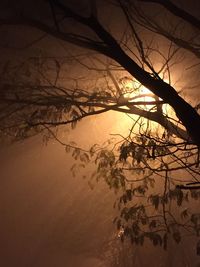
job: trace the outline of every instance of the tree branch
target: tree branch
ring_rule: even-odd
[[[195,17],[184,10],[175,5],[174,3],[169,0],[138,0],[141,2],[148,2],[157,3],[163,6],[174,15],[183,19],[183,20],[188,22],[193,26],[200,30],[200,20]]]

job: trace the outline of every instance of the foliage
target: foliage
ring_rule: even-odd
[[[12,10],[0,19],[1,25],[22,25],[33,27],[44,34],[26,46],[30,49],[50,35],[66,44],[61,44],[65,54],[54,56],[45,49],[33,53],[31,57],[26,55],[18,60],[6,60],[1,66],[0,97],[0,131],[2,139],[12,141],[23,140],[36,134],[42,134],[45,142],[53,138],[63,145],[72,155],[76,162],[71,169],[74,176],[79,168],[86,168],[91,164],[97,166],[88,183],[93,188],[95,180],[104,179],[108,186],[116,192],[118,197],[115,205],[119,210],[119,215],[115,220],[121,240],[127,237],[134,244],[142,245],[147,238],[155,246],[161,246],[166,249],[169,235],[173,236],[175,242],[179,243],[184,233],[200,235],[200,218],[198,210],[194,208],[200,196],[198,189],[200,175],[199,164],[200,128],[199,103],[188,101],[186,88],[198,89],[199,77],[199,19],[169,1],[130,0],[126,1],[82,1],[77,8],[69,1],[50,0],[42,3],[42,7],[32,14],[22,15]],[[125,114],[131,118],[131,123],[125,134],[117,133],[115,138],[101,146],[95,144],[89,149],[84,149],[74,143],[65,143],[59,137],[59,128],[70,126],[72,130],[76,128],[78,122],[86,118],[104,113],[111,111]],[[104,13],[105,7],[116,16],[115,23],[108,21]],[[27,10],[19,4],[18,9]],[[71,44],[80,47],[72,49]],[[196,250],[199,255],[199,242]],[[55,41],[51,39],[52,47]]]

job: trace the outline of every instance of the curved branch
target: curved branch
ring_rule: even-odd
[[[105,55],[109,55],[109,50],[107,46],[100,43],[94,40],[87,38],[83,38],[83,37],[76,34],[67,33],[58,31],[55,29],[40,21],[29,18],[22,17],[18,18],[14,17],[16,18],[4,19],[0,19],[0,26],[3,25],[20,25],[35,28],[49,35],[77,46],[95,51],[101,53]]]
[[[200,20],[195,17],[184,10],[180,8],[173,3],[169,0],[138,0],[141,2],[150,2],[159,4],[163,6],[174,15],[181,18],[189,23],[193,26],[200,30]]]
[[[40,121],[36,123],[34,121],[34,117],[32,113],[28,116],[27,120],[29,125],[33,127],[34,126],[45,124],[55,126],[68,124],[79,121],[79,120],[89,116],[101,114],[111,110],[127,114],[136,115],[144,118],[148,120],[153,121],[159,124],[164,128],[170,133],[190,143],[192,143],[186,131],[179,127],[169,120],[160,112],[153,112],[144,110],[135,106],[140,105],[148,105],[156,104],[158,101],[153,101],[147,102],[143,101],[129,102],[127,99],[126,102],[120,103],[116,103],[116,98],[98,98],[90,100],[90,96],[87,96],[89,100],[83,101],[78,100],[79,97],[69,96],[70,95],[58,98],[57,96],[44,97],[42,95],[40,99],[29,99],[31,98],[23,99],[19,99],[9,98],[1,99],[5,104],[14,105],[14,110],[16,109],[16,105],[40,107],[46,107],[47,109],[52,106],[63,106],[61,107],[70,106],[74,106],[81,109],[92,107],[97,109],[89,112],[84,111],[78,116],[72,119],[61,121]],[[11,116],[13,113],[10,105]],[[82,96],[80,93],[80,97]]]
[[[181,120],[183,124],[186,128],[189,134],[195,143],[200,147],[200,117],[196,110],[189,104],[185,100],[180,97],[174,88],[160,79],[153,77],[146,71],[136,63],[133,59],[129,57],[121,47],[113,36],[101,25],[97,18],[92,15],[88,18],[83,17],[77,14],[72,11],[67,7],[63,6],[59,1],[55,0],[54,3],[63,10],[66,14],[66,16],[70,16],[76,21],[88,27],[97,35],[104,45],[101,45],[97,42],[93,40],[89,41],[78,38],[71,36],[67,33],[59,32],[45,24],[36,20],[29,19],[23,20],[14,21],[10,21],[11,24],[15,23],[32,26],[50,34],[55,37],[66,41],[73,44],[86,48],[97,51],[111,58],[117,62],[123,67],[134,77],[143,85],[150,90],[156,95],[172,106],[176,113],[177,117]]]

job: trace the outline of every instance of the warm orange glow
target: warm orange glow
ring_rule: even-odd
[[[142,85],[137,81],[135,81],[129,78],[125,77],[126,78],[120,81],[122,86],[123,97],[129,102],[131,103],[135,103],[140,102],[139,104],[135,104],[137,108],[151,112],[156,112],[157,108],[155,103],[148,103],[150,102],[154,102],[162,99],[157,97],[147,88]],[[162,110],[164,115],[166,115],[171,118],[176,119],[175,113],[174,112],[172,108],[167,104],[161,104]],[[156,123],[152,121],[148,121],[148,127],[151,127],[151,130],[158,132],[163,128]],[[135,118],[136,118],[135,114],[127,117],[127,119],[123,120],[123,124],[124,123],[130,124],[130,117]],[[143,120],[143,124],[145,128],[146,127],[145,120]]]
[[[150,102],[155,101],[154,95],[150,90],[145,87],[141,85],[135,84],[138,86],[136,87],[135,88],[133,81],[128,81],[125,86],[126,89],[128,89],[128,92],[125,93],[124,96],[130,102]],[[150,110],[152,109],[154,105],[137,105],[141,108],[146,110]]]

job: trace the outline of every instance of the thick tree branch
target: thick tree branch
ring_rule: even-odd
[[[0,19],[0,25],[19,25],[31,27],[35,28],[49,35],[54,37],[72,44],[101,53],[105,55],[109,55],[109,50],[107,46],[99,43],[94,40],[78,35],[69,33],[62,32],[55,29],[40,21],[28,18],[22,17],[18,18]]]
[[[103,43],[105,45],[101,45],[93,40],[89,41],[87,40],[83,40],[78,37],[72,36],[70,34],[59,32],[43,23],[35,20],[29,19],[13,21],[7,21],[7,23],[14,24],[16,23],[30,26],[35,27],[58,38],[79,46],[97,51],[115,60],[116,61],[143,85],[150,90],[156,95],[172,106],[176,113],[177,117],[181,120],[183,124],[186,128],[189,134],[195,143],[200,147],[200,117],[196,110],[192,107],[184,100],[180,97],[174,88],[160,79],[153,77],[147,72],[143,69],[132,59],[126,54],[115,39],[99,22],[96,17],[92,15],[88,18],[83,17],[75,13],[70,9],[62,4],[58,1],[54,1],[55,5],[62,9],[66,14],[66,15],[71,17],[78,22],[83,24],[87,26],[92,30],[93,30]],[[6,21],[2,21],[2,23],[6,23]]]
[[[174,3],[169,0],[140,0],[138,1],[144,2],[148,2],[157,3],[163,6],[173,14],[178,17],[182,18],[183,20],[188,22],[193,26],[200,30],[200,20],[190,14],[184,10],[175,5]]]

